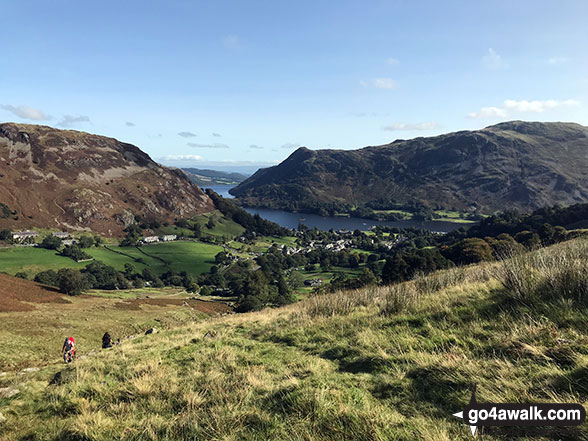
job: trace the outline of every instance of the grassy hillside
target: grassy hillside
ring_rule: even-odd
[[[0,376],[0,387],[13,387],[21,390],[15,397],[0,399],[0,411],[7,420],[0,426],[0,437],[7,440],[205,439],[210,440],[472,440],[469,429],[450,415],[462,409],[469,402],[471,384],[477,384],[477,401],[514,402],[579,402],[585,405],[588,393],[588,241],[579,239],[497,263],[453,269],[398,285],[318,296],[284,308],[219,318],[140,338],[68,366],[51,366],[33,374]],[[588,430],[585,424],[579,428],[496,428],[484,430],[484,440],[588,440]]]
[[[3,286],[0,290],[0,301],[9,296],[9,301],[0,302],[0,371],[6,370],[11,371],[59,362],[61,345],[66,336],[73,336],[82,354],[99,349],[102,336],[107,330],[115,340],[119,338],[124,341],[126,337],[136,334],[142,335],[147,329],[154,327],[160,330],[196,320],[201,320],[209,316],[230,311],[230,307],[220,303],[192,299],[193,295],[180,288],[143,289],[109,291],[91,291],[85,295],[74,297],[53,293],[43,296],[29,294],[30,287],[18,287],[23,291],[20,296],[12,296],[4,290],[8,276],[0,276],[0,281]],[[25,297],[25,304],[15,301],[14,297]],[[23,284],[33,285],[30,281]]]

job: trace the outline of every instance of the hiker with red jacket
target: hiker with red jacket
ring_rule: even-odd
[[[67,337],[64,342],[62,350],[63,355],[65,363],[70,363],[75,357],[75,342],[73,337]]]

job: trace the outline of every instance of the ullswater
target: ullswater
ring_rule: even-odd
[[[276,223],[284,227],[296,229],[300,223],[312,228],[316,227],[321,230],[327,231],[331,229],[338,230],[346,229],[352,231],[357,229],[362,230],[366,230],[377,225],[402,228],[417,228],[432,231],[446,233],[460,228],[463,224],[453,222],[441,221],[415,221],[411,220],[391,221],[382,221],[353,217],[330,216],[326,217],[314,214],[298,213],[272,209],[243,207],[250,214],[258,214],[263,218]],[[227,192],[233,187],[228,185],[218,185],[207,187],[212,189],[221,196],[225,198],[234,198]]]

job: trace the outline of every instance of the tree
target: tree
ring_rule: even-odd
[[[213,288],[207,285],[206,285],[202,287],[200,291],[200,295],[204,296],[208,296],[213,294],[214,291]]]
[[[68,295],[78,295],[88,288],[87,281],[85,277],[77,270],[65,268],[58,271],[58,280],[60,291]]]
[[[361,286],[366,286],[373,285],[377,284],[377,279],[373,272],[369,269],[368,268],[364,268],[361,275],[358,278],[358,284]]]
[[[215,218],[211,216],[208,221],[206,225],[207,228],[210,229],[211,229],[215,228],[216,224]]]
[[[127,233],[125,237],[120,244],[121,247],[131,247],[136,246],[138,242],[141,238],[143,232],[141,228],[136,224],[132,224],[123,230]]]
[[[34,280],[35,282],[51,286],[59,287],[59,279],[58,275],[55,271],[51,270],[47,270],[39,273],[35,276]]]
[[[155,274],[148,268],[144,268],[142,272],[142,277],[147,281],[154,281],[156,278]]]
[[[223,264],[226,262],[227,258],[227,253],[223,251],[222,251],[215,255],[215,263],[218,264]]]
[[[17,272],[15,275],[16,278],[20,278],[23,279],[28,280],[28,275],[26,273],[22,272]]]
[[[165,286],[162,280],[158,277],[157,277],[153,280],[152,285],[152,287],[157,288],[161,288]]]
[[[11,230],[7,229],[4,229],[0,231],[0,240],[3,241],[10,241],[12,238],[12,234]]]
[[[40,245],[40,247],[47,249],[54,250],[56,250],[62,246],[62,240],[59,238],[52,235],[49,235],[45,237]]]
[[[61,252],[63,256],[71,258],[77,262],[81,260],[85,260],[93,258],[92,256],[86,253],[76,244],[66,245]]]
[[[292,271],[288,277],[288,283],[291,289],[295,290],[303,286],[304,282],[304,277],[297,271]]]
[[[93,246],[94,244],[95,243],[93,238],[89,236],[84,235],[80,237],[79,242],[79,247],[82,248],[89,248]]]
[[[540,238],[538,234],[527,230],[519,232],[514,236],[515,240],[525,246],[526,248],[531,250],[539,248],[541,244]]]
[[[190,224],[187,219],[181,218],[176,221],[175,220],[175,225],[180,228],[190,229]]]
[[[386,262],[382,270],[382,282],[385,284],[389,284],[395,282],[407,280],[409,276],[409,266],[403,258],[398,252],[394,257],[386,259]]]
[[[135,266],[130,263],[125,263],[124,266],[124,273],[126,277],[130,277],[131,275],[135,273],[136,269],[135,270]]]
[[[248,296],[242,301],[236,309],[236,311],[240,313],[252,311],[256,311],[262,309],[263,305],[261,301],[257,297],[253,296]]]
[[[103,238],[97,235],[95,236],[94,237],[94,243],[95,247],[99,247],[103,242]]]
[[[92,286],[95,288],[106,289],[110,290],[119,288],[118,283],[117,271],[113,267],[106,265],[102,262],[98,261],[95,261],[86,266],[86,268],[82,271],[86,274],[90,274],[96,278],[96,283]]]

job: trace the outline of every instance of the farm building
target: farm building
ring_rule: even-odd
[[[12,238],[15,240],[22,240],[30,238],[35,238],[39,236],[39,233],[35,231],[29,230],[25,231],[15,232],[12,233]]]

